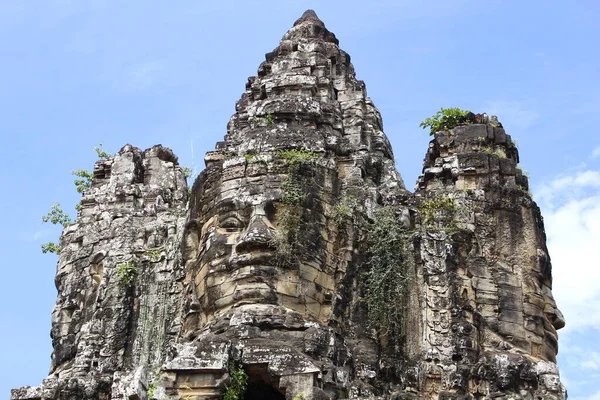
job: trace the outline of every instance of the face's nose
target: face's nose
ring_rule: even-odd
[[[545,302],[544,312],[547,318],[555,329],[558,330],[565,326],[565,321],[564,317],[562,313],[557,306],[552,294],[551,290],[548,286],[544,286],[543,291]]]
[[[266,214],[264,204],[261,204],[254,207],[248,227],[239,240],[236,246],[237,253],[249,252],[253,250],[271,248],[273,245],[273,228]]]

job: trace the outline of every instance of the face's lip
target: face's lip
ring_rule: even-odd
[[[238,267],[250,265],[264,264],[265,265],[274,264],[276,253],[272,251],[262,251],[264,252],[252,253],[247,253],[239,254],[233,257],[229,261],[234,267]]]
[[[210,269],[219,269],[219,267],[227,266],[235,268],[240,268],[246,266],[253,265],[272,266],[276,266],[276,251],[260,251],[262,252],[245,253],[233,255],[229,257],[225,257],[218,260],[214,260],[210,265]]]
[[[557,350],[558,348],[558,335],[556,331],[557,330],[551,331],[545,328],[545,334],[547,338],[547,340],[552,348]]]

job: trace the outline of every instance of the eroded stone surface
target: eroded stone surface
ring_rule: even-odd
[[[165,360],[166,349],[178,332],[178,316],[180,286],[177,282],[182,273],[179,250],[186,215],[187,187],[183,173],[171,151],[159,145],[145,151],[127,145],[111,159],[97,161],[94,170],[93,186],[84,193],[77,221],[65,229],[61,239],[61,249],[55,282],[59,294],[52,315],[52,335],[53,347],[51,373],[40,389],[13,392],[12,398],[34,399],[38,398],[59,399],[109,398],[114,374],[124,370],[133,370],[140,366],[159,365]],[[137,270],[137,276],[132,277],[131,285],[121,283],[117,272],[120,266],[130,260]]]
[[[424,369],[432,371],[425,376],[424,387],[433,392],[449,390],[484,396],[497,393],[498,398],[565,398],[564,388],[560,384],[556,369],[546,370],[541,366],[554,365],[557,349],[557,329],[564,327],[564,320],[551,295],[551,268],[540,211],[529,195],[527,178],[518,167],[518,152],[512,140],[497,123],[473,123],[437,133],[426,155],[423,172],[418,181],[414,201],[423,205],[432,199],[449,198],[455,205],[454,209],[436,209],[433,221],[427,221],[422,212],[420,218],[420,235],[422,268],[418,284],[423,290],[422,302]]]
[[[309,10],[297,21],[258,69],[258,75],[250,78],[228,126],[226,137],[205,157],[206,167],[194,184],[189,198],[183,173],[171,151],[158,145],[143,152],[127,144],[115,157],[95,164],[93,188],[85,192],[77,222],[64,231],[56,281],[59,294],[51,323],[54,349],[51,375],[38,387],[13,390],[11,399],[219,399],[231,384],[231,368],[242,367],[249,377],[246,399],[566,399],[555,362],[557,334],[564,322],[551,294],[551,269],[540,212],[528,193],[527,179],[518,168],[518,151],[495,117],[470,114],[464,125],[434,134],[414,194],[408,192],[394,166],[391,148],[383,130],[381,117],[333,33]],[[392,210],[405,235],[405,244],[396,250],[403,254],[406,288],[402,305],[391,301],[402,320],[394,330],[371,324],[368,281],[370,232],[381,208]],[[127,285],[119,280],[118,269],[131,259],[138,272]]]

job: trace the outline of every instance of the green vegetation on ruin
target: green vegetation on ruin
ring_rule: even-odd
[[[60,225],[62,225],[64,229],[72,223],[71,217],[61,208],[58,202],[51,207],[51,211],[46,215],[42,217],[42,221]],[[93,172],[82,169],[72,170],[72,174],[82,179],[75,179],[74,184],[78,193],[82,193],[91,187],[93,179]],[[51,241],[41,245],[42,253],[51,253],[60,254],[61,248],[60,244]],[[99,158],[109,159],[110,155],[102,149],[102,143],[99,143],[99,145],[93,148]],[[81,201],[74,207],[79,212],[81,208]]]
[[[248,375],[239,362],[230,361],[229,365],[229,369],[230,383],[225,386],[225,390],[223,394],[223,400],[242,400],[246,391],[248,383]]]
[[[186,180],[192,176],[192,169],[191,167],[183,166],[181,168],[185,178],[186,178]]]
[[[138,265],[131,259],[123,263],[117,264],[116,269],[116,274],[119,284],[123,287],[128,287],[132,285],[138,273]]]
[[[366,300],[368,307],[368,325],[380,335],[390,338],[399,338],[402,334],[402,316],[407,303],[408,284],[411,273],[411,240],[412,234],[399,220],[394,207],[386,206],[377,210],[374,221],[367,228],[367,236],[368,250],[366,264],[367,268],[366,277]]]
[[[267,112],[265,117],[263,118],[263,122],[266,126],[270,126],[273,125],[274,122],[273,115],[271,112]]]
[[[42,216],[42,222],[48,222],[52,224],[62,225],[64,229],[64,227],[71,225],[72,221],[69,215],[64,212],[60,206],[60,203],[56,203],[51,206],[51,210],[44,216]]]
[[[259,154],[258,150],[252,149],[254,150],[249,150],[244,154],[244,158],[245,158],[247,164],[251,164],[259,155]]]
[[[516,170],[518,171],[524,176],[529,178],[529,172],[521,167],[520,166],[516,166]]]
[[[278,150],[276,153],[278,158],[285,160],[286,165],[290,168],[296,168],[300,165],[313,161],[319,158],[319,154],[308,150],[300,149],[289,149],[285,150]]]
[[[148,399],[150,400],[154,399],[156,388],[157,390],[159,380],[160,380],[162,374],[160,370],[158,368],[154,373],[149,385],[147,393]]]
[[[51,206],[51,210],[44,216],[42,216],[42,221],[48,223],[56,225],[60,225],[65,228],[72,224],[72,220],[68,214],[64,212],[59,203],[55,203],[55,204]],[[51,253],[60,254],[61,246],[53,242],[48,242],[41,245],[42,253]]]
[[[157,262],[161,260],[163,248],[149,248],[145,250],[143,254],[147,257],[151,259],[152,262]]]
[[[338,232],[342,232],[354,221],[356,214],[357,205],[357,201],[354,196],[348,195],[350,196],[343,196],[339,198],[335,206],[331,216],[337,228]]]
[[[459,125],[470,123],[464,118],[469,111],[458,108],[441,108],[436,114],[422,121],[419,126],[424,129],[426,128],[430,128],[430,136],[439,131],[452,129]]]
[[[61,248],[60,244],[57,244],[53,242],[49,242],[41,245],[42,253],[46,253],[50,252],[51,253],[60,254],[61,250]]]
[[[282,160],[285,164],[287,173],[281,184],[283,210],[280,211],[278,223],[282,234],[277,238],[276,243],[279,264],[285,264],[292,260],[297,254],[298,240],[298,236],[302,223],[302,212],[309,193],[309,189],[313,181],[314,172],[311,168],[315,161],[320,156],[316,153],[301,149],[289,149],[276,151],[276,157]]]
[[[72,174],[83,179],[76,179],[74,182],[76,189],[78,193],[82,193],[87,189],[91,188],[93,177],[93,172],[86,170],[81,169],[72,171]]]
[[[260,118],[254,117],[250,118],[249,121],[250,123],[255,124],[259,122],[259,121],[266,126],[270,126],[274,124],[274,120],[273,115],[271,112],[266,112],[265,117],[258,119]]]
[[[484,148],[481,150],[485,153],[498,156],[500,159],[504,159],[508,157],[507,156],[504,150],[500,148],[494,149],[493,150],[490,146]]]
[[[101,141],[99,144],[99,146],[93,148],[99,158],[103,159],[107,159],[111,157],[111,155],[103,150],[102,148],[103,144]]]
[[[419,210],[420,213],[423,218],[422,221],[423,225],[427,225],[433,223],[436,217],[442,217],[443,221],[440,222],[449,222],[448,219],[452,219],[457,209],[457,207],[455,199],[447,197],[440,196],[428,199],[422,201]]]

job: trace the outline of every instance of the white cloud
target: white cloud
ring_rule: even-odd
[[[548,246],[553,266],[553,294],[558,306],[565,316],[566,327],[559,332],[559,356],[563,379],[569,391],[575,391],[578,397],[568,397],[578,400],[600,400],[600,392],[592,393],[597,387],[595,383],[600,379],[600,354],[597,350],[596,338],[600,332],[600,260],[598,253],[600,242],[600,171],[588,169],[558,176],[533,190],[544,217]]]
[[[163,78],[166,67],[165,63],[159,60],[153,60],[149,61],[138,63],[126,68],[125,73],[125,78],[128,90],[134,91],[147,89],[159,83],[161,76]]]
[[[498,116],[499,122],[506,121],[505,125],[511,125],[514,127],[521,129],[525,129],[533,125],[539,119],[539,114],[525,106],[520,101],[493,101],[488,103],[487,103],[485,107],[487,114]]]
[[[586,360],[581,363],[581,367],[584,369],[599,370],[600,368],[600,366],[597,361],[593,360]]]
[[[569,400],[600,400],[600,391],[589,396],[583,397],[573,397],[569,396]]]
[[[47,232],[40,230],[39,230],[35,232],[34,233],[32,236],[32,240],[35,241],[39,240],[41,238],[46,235]]]
[[[45,240],[49,238],[55,238],[59,236],[61,232],[56,233],[56,229],[46,227],[42,227],[33,232],[29,231],[22,232],[18,234],[19,240],[26,242],[35,242]]]
[[[562,334],[567,336],[569,331],[584,327],[589,327],[600,330],[600,259],[598,255],[598,247],[600,243],[600,171],[587,170],[570,175],[558,177],[534,191],[542,209],[545,222],[549,250],[553,265],[553,293],[559,307],[565,315],[567,325]]]
[[[593,151],[591,156],[592,158],[596,158],[600,157],[600,146],[597,146]]]
[[[600,392],[593,392],[598,389],[596,383],[600,378],[600,353],[595,340],[600,332],[600,260],[598,253],[600,242],[600,171],[592,169],[580,169],[555,177],[534,190],[534,195],[542,210],[550,255],[552,259],[553,292],[556,302],[563,313],[567,324],[559,333],[559,357],[563,380],[569,392],[576,392],[575,397],[569,395],[569,399],[582,400],[600,400]]]
[[[592,189],[600,188],[600,171],[587,170],[577,172],[573,175],[564,175],[557,177],[550,182],[542,185],[535,191],[536,198],[540,202],[542,206],[553,209],[556,207],[556,204],[564,205],[568,201],[577,198],[581,199],[585,197],[585,193]]]

